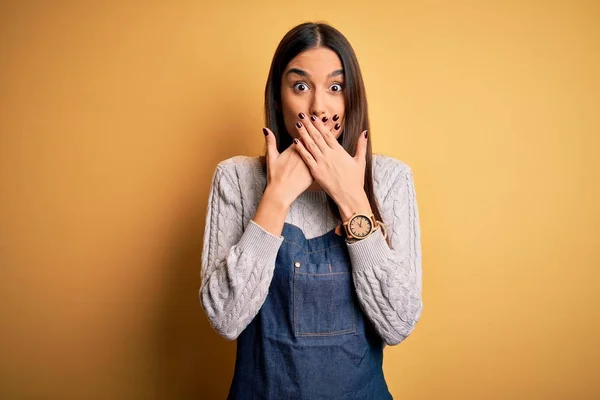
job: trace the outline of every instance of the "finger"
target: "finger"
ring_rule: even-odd
[[[336,123],[335,124],[333,128],[333,132],[334,136],[338,134],[339,131],[340,133],[341,127],[341,121]],[[337,142],[337,139],[336,140]]]
[[[315,167],[317,163],[315,159],[312,154],[308,151],[301,141],[295,138],[294,137],[294,142],[296,146],[296,149],[301,157],[307,165],[311,170]]]
[[[269,162],[275,160],[279,155],[275,136],[272,131],[267,128],[263,128],[263,133],[265,136],[267,151],[267,161]]]
[[[361,135],[358,141],[355,155],[354,159],[358,162],[362,163],[366,163],[366,157],[368,141],[367,137],[368,133],[365,129]]]
[[[310,124],[309,122],[302,123],[301,121],[297,121],[295,126],[302,140],[304,148],[308,150],[316,161],[319,161],[323,156],[319,146],[315,142],[309,133],[307,129]]]
[[[326,154],[332,148],[325,139],[324,135],[329,131],[325,123],[329,122],[329,118],[326,116],[321,119],[312,114],[310,117],[311,124],[307,123],[306,126],[307,130],[311,137],[318,147],[322,154]]]
[[[336,147],[341,146],[338,141],[335,135],[337,131],[334,126],[339,125],[340,118],[338,114],[334,114],[334,116],[326,121],[324,125],[326,129],[323,131],[321,131],[323,138],[328,145],[331,149],[335,149]]]

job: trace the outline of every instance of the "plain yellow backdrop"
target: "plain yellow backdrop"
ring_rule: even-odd
[[[233,371],[236,344],[220,338],[209,325],[198,300],[201,247],[210,180],[217,162],[237,154],[260,155],[263,149],[263,90],[273,53],[282,35],[303,21],[326,21],[344,32],[357,53],[367,87],[374,151],[398,157],[413,168],[421,220],[423,258],[424,312],[415,332],[399,346],[385,348],[384,371],[392,393],[399,399],[591,399],[600,397],[599,373],[600,163],[600,3],[596,1],[308,1],[300,2],[79,2],[3,2],[0,9],[0,395],[4,399],[44,398],[77,399],[225,399]]]

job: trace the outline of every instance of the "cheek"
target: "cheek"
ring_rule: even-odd
[[[300,120],[298,116],[299,112],[306,112],[306,106],[303,100],[297,96],[290,95],[284,92],[282,95],[282,110],[284,122],[287,130],[292,137],[299,137],[295,128],[295,123]]]
[[[305,100],[304,100],[298,96],[289,96],[282,98],[283,108],[285,115],[291,117],[297,117],[298,113],[305,110],[306,108]]]
[[[335,106],[335,113],[336,113],[342,117],[342,121],[345,114],[345,103],[343,98],[339,98]]]
[[[296,122],[299,118],[297,114],[294,109],[289,107],[289,105],[283,109],[283,117],[285,126],[288,132],[292,137],[296,137],[296,131],[294,126]]]

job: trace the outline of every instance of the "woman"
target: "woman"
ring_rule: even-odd
[[[293,28],[281,41],[274,55],[265,91],[266,139],[266,157],[237,156],[220,162],[213,175],[203,245],[200,297],[203,308],[215,330],[229,340],[237,339],[237,359],[228,399],[391,399],[382,369],[384,345],[398,345],[412,332],[421,314],[421,256],[419,219],[411,169],[398,159],[371,153],[366,96],[359,66],[353,50],[344,36],[329,25],[306,23]]]

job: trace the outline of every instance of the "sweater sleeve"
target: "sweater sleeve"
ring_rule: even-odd
[[[235,340],[257,314],[265,301],[273,275],[277,253],[284,239],[273,235],[251,220],[244,230],[241,192],[234,171],[227,171],[232,167],[222,162],[217,167],[211,184],[204,232],[201,273],[201,283],[199,291],[200,302],[212,326],[216,332],[228,340]]]
[[[387,345],[396,345],[403,341],[414,329],[423,309],[420,234],[419,219],[412,172],[409,166],[404,165],[392,185],[382,204],[388,217],[386,223],[390,244],[387,243],[380,228],[365,239],[352,243],[347,243],[352,266],[354,284],[360,304],[382,338]]]

